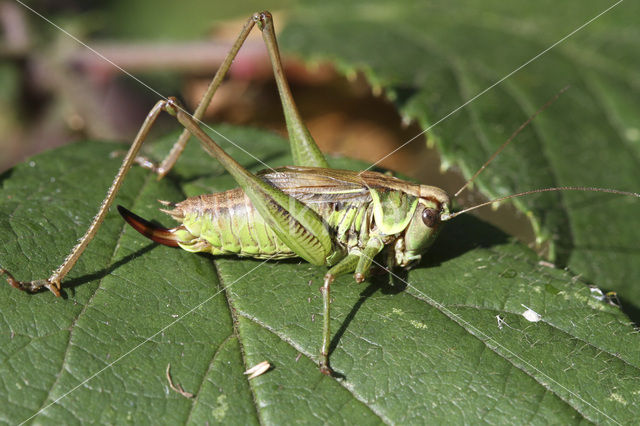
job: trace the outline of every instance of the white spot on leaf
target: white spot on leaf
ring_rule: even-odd
[[[521,304],[526,310],[522,315],[527,321],[534,322],[538,322],[542,319],[541,315],[526,306],[522,304]]]
[[[420,329],[427,329],[428,327],[427,325],[421,322],[415,320],[411,320],[410,322],[415,328]]]
[[[603,301],[605,300],[605,296],[601,290],[599,288],[595,287],[591,286],[593,287],[590,287],[590,291],[592,295],[593,298],[599,301]]]
[[[623,405],[627,405],[627,401],[620,395],[616,393],[612,393],[609,398],[611,400],[619,403]]]

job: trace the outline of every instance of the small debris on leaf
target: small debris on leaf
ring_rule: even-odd
[[[497,323],[499,329],[502,330],[504,325],[507,325],[505,321],[502,317],[501,315],[496,315]]]
[[[171,376],[170,371],[171,366],[170,363],[167,366],[166,371],[166,375],[169,385],[170,388],[181,395],[185,397],[190,399],[194,397],[195,395],[191,393],[184,390],[180,384],[174,384]]]
[[[260,363],[255,365],[244,372],[245,375],[248,375],[248,379],[250,380],[263,374],[269,370],[270,368],[271,370],[271,364],[267,361],[263,361]]]

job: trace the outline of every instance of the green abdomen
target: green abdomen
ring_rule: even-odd
[[[295,257],[294,253],[283,243],[264,221],[255,209],[248,198],[240,188],[219,193],[209,194],[190,198],[178,204],[176,210],[180,210],[183,216],[182,222],[191,235],[191,241],[179,244],[183,249],[194,252],[209,252],[215,255],[230,254],[260,258],[280,258]]]
[[[189,198],[176,205],[176,209],[169,213],[181,221],[186,229],[177,231],[181,241],[179,245],[185,250],[193,252],[207,252],[217,255],[229,254],[259,258],[289,258],[297,256],[268,226],[241,189],[234,189],[228,191]],[[334,245],[346,247],[356,244],[367,232],[370,213],[367,200],[363,202],[336,202],[329,196],[316,196],[310,198],[306,197],[296,197],[322,217],[334,238]]]

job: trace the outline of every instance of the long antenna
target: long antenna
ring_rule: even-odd
[[[485,169],[506,146],[538,115],[556,101],[570,86],[568,85],[563,88],[532,115],[522,124],[518,128],[491,156],[477,171],[454,195],[454,199],[476,179],[479,174]]]
[[[538,189],[532,190],[498,198],[449,214],[444,214],[440,217],[442,221],[447,221],[463,213],[483,207],[491,204],[497,202],[509,199],[537,193],[557,191],[575,191],[598,192],[610,193],[620,195],[632,196],[640,198],[640,193],[637,193],[606,188],[585,187],[567,186],[565,187],[557,187]]]

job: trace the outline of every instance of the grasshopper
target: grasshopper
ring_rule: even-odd
[[[48,279],[25,282],[16,280],[7,270],[0,269],[12,286],[24,291],[35,292],[45,288],[60,297],[61,283],[99,229],[129,169],[136,162],[150,168],[161,177],[169,172],[178,159],[190,137],[195,136],[207,152],[218,160],[239,184],[239,188],[223,192],[193,197],[178,203],[162,202],[167,208],[162,210],[181,223],[177,227],[166,229],[150,223],[120,206],[119,211],[126,221],[142,234],[159,243],[195,252],[269,259],[299,257],[315,265],[328,266],[321,289],[323,302],[323,330],[319,361],[321,373],[333,374],[329,364],[331,285],[337,276],[353,272],[355,281],[363,282],[370,272],[374,257],[387,247],[389,266],[408,267],[419,260],[433,242],[443,223],[460,214],[497,201],[543,191],[576,190],[594,190],[636,196],[640,195],[616,190],[574,187],[549,188],[511,195],[452,213],[450,196],[438,187],[411,183],[377,172],[357,172],[331,169],[300,117],[283,71],[270,12],[260,12],[248,19],[192,116],[183,109],[175,98],[158,101],[148,114],[124,160],[98,212],[85,234],[60,266]],[[256,25],[262,32],[273,69],[286,120],[294,165],[252,174],[233,159],[202,129],[198,123],[247,36]],[[163,111],[175,116],[184,130],[165,159],[157,167],[137,155],[156,119]],[[511,137],[478,172],[476,176],[511,139]]]

